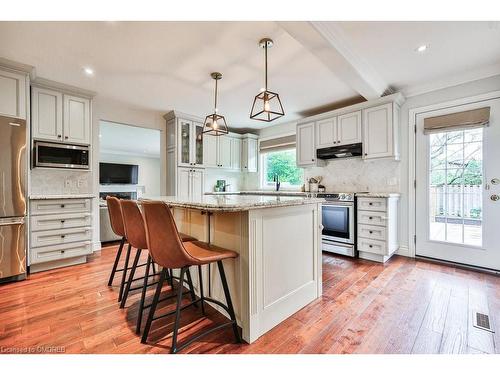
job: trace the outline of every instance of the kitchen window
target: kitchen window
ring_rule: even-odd
[[[294,148],[283,150],[267,152],[261,154],[262,167],[261,170],[261,188],[271,188],[275,186],[274,177],[276,175],[278,176],[281,183],[281,187],[287,189],[298,189],[303,183],[303,169],[296,166],[296,149]]]

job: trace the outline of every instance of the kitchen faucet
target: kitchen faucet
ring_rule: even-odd
[[[276,184],[276,191],[279,191],[280,185],[279,176],[276,174],[275,173],[273,180]]]

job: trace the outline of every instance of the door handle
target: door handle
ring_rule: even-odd
[[[498,194],[494,194],[490,196],[490,198],[491,200],[496,202],[496,201],[500,200],[500,196]]]

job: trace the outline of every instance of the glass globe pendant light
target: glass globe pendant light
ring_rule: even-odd
[[[218,136],[228,134],[228,129],[226,121],[224,116],[217,113],[217,102],[218,86],[217,82],[222,78],[222,74],[218,72],[214,72],[210,75],[215,81],[215,94],[214,113],[209,115],[205,118],[203,130],[203,134],[208,134]]]
[[[259,46],[265,50],[265,89],[255,96],[250,115],[251,119],[270,122],[284,115],[284,112],[282,104],[278,94],[269,90],[268,89],[267,63],[268,49],[273,46],[273,40],[269,38],[264,38],[259,41]]]

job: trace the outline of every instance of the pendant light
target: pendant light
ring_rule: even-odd
[[[284,115],[284,111],[278,94],[268,90],[267,65],[268,48],[273,47],[273,40],[269,38],[260,39],[259,46],[265,50],[265,89],[255,96],[252,107],[250,117],[252,119],[268,122],[270,122]]]
[[[203,133],[218,136],[228,134],[228,129],[225,117],[217,113],[217,101],[218,87],[217,82],[222,78],[222,74],[218,72],[214,72],[210,75],[215,81],[215,96],[214,113],[207,116],[206,117],[204,122]]]

